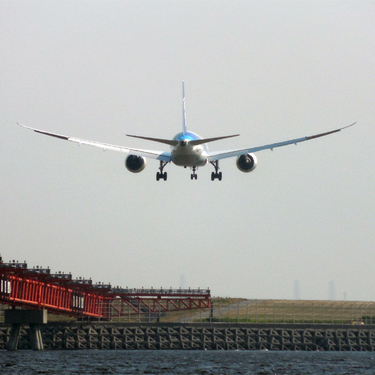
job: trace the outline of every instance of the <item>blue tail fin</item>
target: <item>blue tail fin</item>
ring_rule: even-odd
[[[182,112],[183,134],[185,135],[187,131],[186,128],[186,115],[185,98],[184,81],[182,81]]]

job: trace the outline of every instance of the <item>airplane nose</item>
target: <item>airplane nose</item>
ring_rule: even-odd
[[[180,141],[180,146],[185,147],[188,143],[189,142],[185,140],[181,140],[183,141]]]

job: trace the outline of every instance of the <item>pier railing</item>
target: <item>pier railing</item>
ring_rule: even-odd
[[[115,318],[119,321],[150,321],[157,320],[173,311],[209,309],[211,293],[209,289],[196,289],[130,288],[112,287],[111,284],[95,283],[90,279],[80,277],[74,279],[70,273],[52,273],[49,268],[38,267],[29,268],[26,262],[11,261],[7,263],[3,262],[0,255],[0,303],[16,308],[45,310],[50,314],[64,315],[83,320],[103,320],[110,321]]]

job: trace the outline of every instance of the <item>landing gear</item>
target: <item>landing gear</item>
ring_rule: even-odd
[[[219,168],[218,161],[217,159],[216,161],[210,162],[214,167],[215,168],[215,172],[212,172],[211,176],[211,180],[214,181],[216,179],[218,179],[220,182],[222,179],[222,172],[218,172]]]
[[[163,174],[163,170],[167,163],[168,162],[162,161],[160,161],[160,166],[159,168],[160,172],[157,172],[156,176],[156,180],[159,181],[161,179],[163,179],[165,182],[167,179],[167,172],[164,172]]]
[[[196,168],[197,170],[196,166],[193,166],[192,169],[193,173],[191,175],[191,180],[193,180],[193,179],[197,180]]]

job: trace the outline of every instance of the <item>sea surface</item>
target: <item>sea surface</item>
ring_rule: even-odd
[[[42,352],[24,351],[12,352],[0,351],[0,374],[160,374],[263,374],[275,374],[279,375],[294,374],[375,374],[375,352],[293,352],[259,351],[130,351],[81,350],[83,351],[48,351]]]

